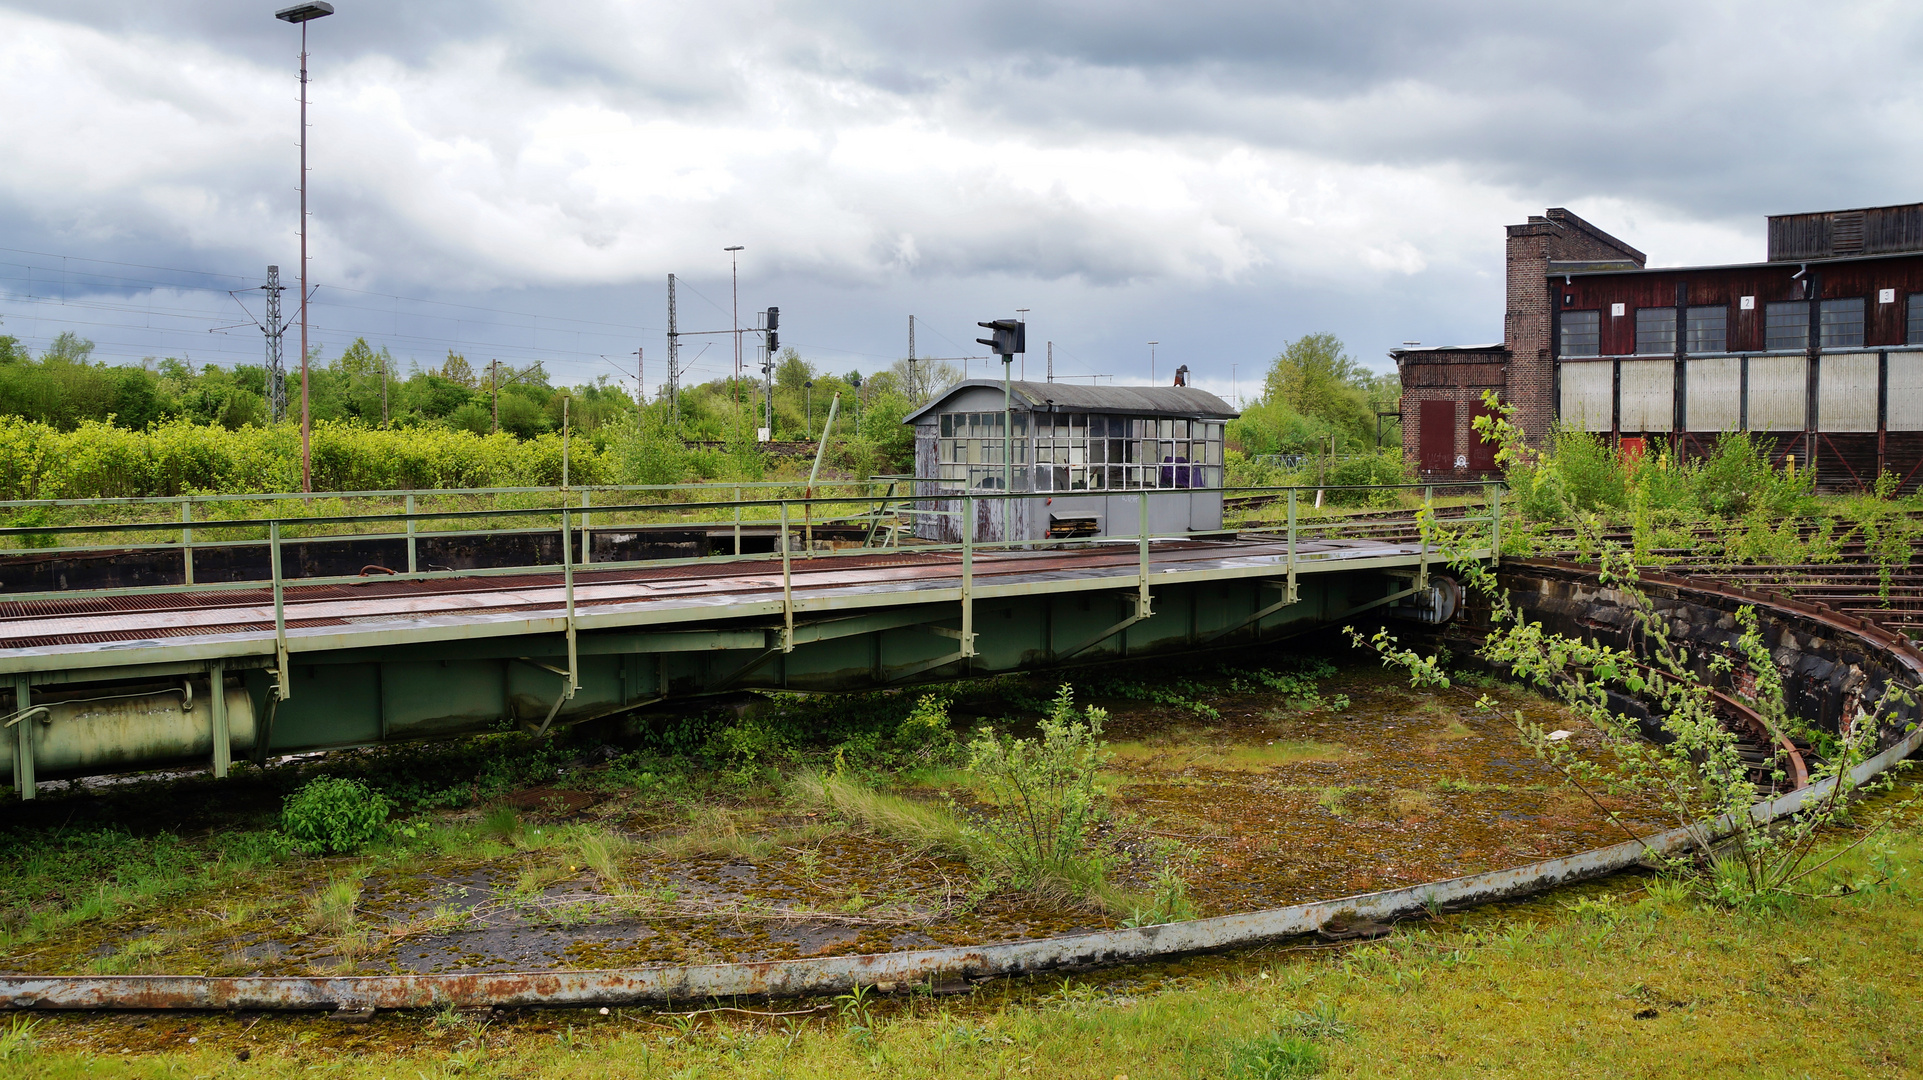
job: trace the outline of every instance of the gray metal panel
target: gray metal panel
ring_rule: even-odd
[[[1673,359],[1622,361],[1621,366],[1619,429],[1626,432],[1664,432],[1672,430],[1674,414],[1675,365]]]
[[[1613,364],[1609,361],[1579,363],[1565,362],[1560,365],[1561,399],[1560,405],[1562,422],[1572,429],[1595,432],[1607,431],[1611,429]]]
[[[1686,425],[1688,430],[1705,432],[1734,431],[1741,428],[1741,359],[1737,357],[1719,357],[1686,361]]]
[[[1200,532],[1217,531],[1223,527],[1223,495],[1220,489],[1191,491],[1189,495],[1190,505],[1189,527],[1191,531]]]
[[[1807,359],[1800,356],[1753,357],[1749,360],[1748,415],[1750,429],[1758,431],[1801,431],[1806,423],[1807,381]]]
[[[1818,374],[1818,430],[1833,432],[1872,432],[1876,430],[1878,387],[1878,355],[1874,353],[1826,354],[1821,357]]]
[[[1887,416],[1887,431],[1923,431],[1923,352],[1892,352],[1888,355]]]

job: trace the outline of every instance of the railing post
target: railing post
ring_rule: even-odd
[[[788,653],[794,650],[794,606],[793,602],[788,503],[785,499],[779,503],[780,519],[779,543],[781,548],[784,626],[781,645],[782,652]]]
[[[1501,534],[1502,518],[1502,486],[1498,483],[1492,489],[1491,540],[1491,566],[1499,564],[1500,553],[1502,538]]]
[[[1136,599],[1136,618],[1147,619],[1151,613],[1151,600],[1149,584],[1149,503],[1150,489],[1142,489],[1139,499],[1138,560],[1138,591]]]
[[[733,553],[738,557],[742,552],[741,509],[742,488],[737,484],[734,488],[734,514]]]
[[[1287,501],[1286,553],[1287,579],[1287,601],[1292,604],[1297,601],[1297,489],[1291,487],[1288,492]]]
[[[214,660],[209,666],[210,700],[209,704],[212,739],[212,763],[213,773],[216,778],[226,778],[231,765],[231,748],[230,723],[225,694],[225,665],[223,660]]]
[[[192,520],[191,510],[192,504],[190,499],[183,499],[181,506],[181,519],[184,524],[182,535],[184,574],[184,584],[189,585],[195,584],[195,577],[193,555],[193,530],[189,524]]]
[[[15,702],[17,718],[14,725],[16,732],[14,762],[14,778],[17,791],[23,801],[36,798],[37,788],[35,769],[32,721],[24,715],[31,706],[31,693],[29,679],[23,675],[15,678]]]
[[[975,498],[970,494],[962,497],[963,519],[961,523],[962,557],[960,600],[961,606],[961,631],[959,655],[964,658],[975,656],[974,646],[972,590],[973,535],[975,520]]]
[[[568,697],[580,686],[577,659],[576,609],[573,562],[571,555],[570,510],[564,505],[561,509],[561,553],[563,565],[566,615],[566,636],[568,671]]]
[[[289,669],[289,653],[287,644],[280,532],[280,523],[276,520],[269,523],[270,565],[274,613],[276,658],[279,700],[284,701],[291,699],[291,675]]]
[[[406,525],[407,573],[412,574],[417,573],[417,557],[416,522],[414,518],[416,511],[416,496],[411,493],[405,496],[405,513],[409,516]]]
[[[582,565],[591,565],[591,514],[589,510],[591,506],[591,490],[583,490],[581,497],[583,510],[580,531],[581,538],[580,545],[580,561]]]
[[[1429,544],[1426,537],[1422,536],[1418,530],[1419,557],[1418,574],[1415,587],[1419,590],[1426,590],[1428,585]],[[1425,486],[1423,510],[1428,513],[1430,522],[1434,523],[1433,486]]]

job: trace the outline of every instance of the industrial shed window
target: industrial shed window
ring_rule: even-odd
[[[1906,344],[1923,344],[1923,293],[1909,295],[1907,306],[1907,319]]]
[[[1864,339],[1864,299],[1859,297],[1821,301],[1820,310],[1820,345],[1825,348],[1850,348],[1862,346]]]
[[[1765,349],[1773,351],[1778,350],[1805,349],[1808,344],[1808,305],[1806,301],[1770,302],[1766,308],[1766,334]]]
[[[1673,354],[1676,348],[1677,332],[1676,309],[1672,308],[1639,308],[1636,312],[1636,353],[1640,355],[1660,355]]]
[[[1155,488],[1220,488],[1224,424],[1219,421],[1058,412],[1036,414],[1035,490],[1061,492]]]
[[[1711,306],[1689,307],[1686,312],[1686,352],[1693,354],[1721,353],[1727,351],[1727,306]]]
[[[1001,411],[971,413],[945,413],[940,416],[940,437],[938,443],[938,477],[946,488],[1000,489],[1002,485],[1003,431],[1004,415]],[[1013,417],[1013,457],[1019,466],[1026,462],[1028,416],[1018,411]],[[1016,477],[1026,476],[1024,468],[1016,471]],[[1015,488],[1022,488],[1019,478]]]
[[[1560,356],[1599,356],[1599,311],[1564,311],[1560,317]]]

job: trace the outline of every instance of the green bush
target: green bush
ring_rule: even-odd
[[[357,852],[379,835],[388,820],[391,803],[356,779],[321,777],[309,781],[285,800],[282,815],[282,829],[298,847],[313,854],[340,854]]]
[[[1392,506],[1397,504],[1400,493],[1392,490],[1355,490],[1357,486],[1393,485],[1410,482],[1406,467],[1400,451],[1386,451],[1381,453],[1348,458],[1340,461],[1329,471],[1327,483],[1339,489],[1329,492],[1328,503],[1339,506]]]
[[[972,828],[982,847],[1016,886],[1084,895],[1101,883],[1104,867],[1089,835],[1102,814],[1096,786],[1096,774],[1108,756],[1101,738],[1106,711],[1093,707],[1081,712],[1074,707],[1072,688],[1063,684],[1048,716],[1040,722],[1040,739],[1011,738],[983,728],[969,744],[969,768],[989,806]]]
[[[1756,444],[1747,432],[1726,432],[1721,435],[1713,452],[1695,468],[1691,484],[1696,504],[1705,512],[1728,518],[1741,518],[1756,510],[1777,514],[1792,513],[1813,493],[1815,473],[1807,468],[1796,474],[1772,468],[1765,450]]]

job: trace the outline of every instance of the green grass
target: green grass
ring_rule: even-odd
[[[976,846],[962,820],[944,806],[876,790],[847,776],[804,770],[788,781],[787,794],[797,802],[830,811],[858,828],[911,847],[918,852],[931,852],[967,858]]]

